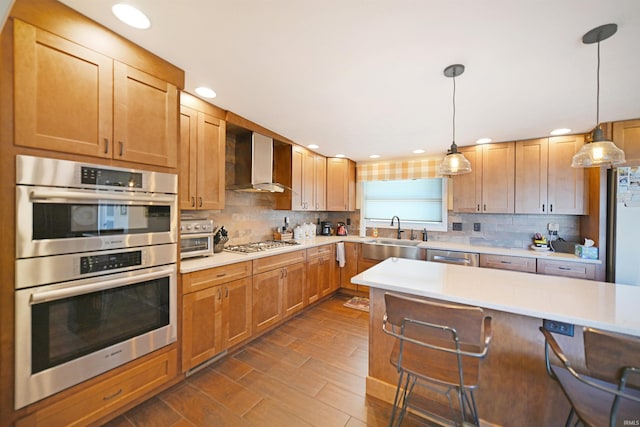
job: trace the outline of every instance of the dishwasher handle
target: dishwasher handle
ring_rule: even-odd
[[[466,258],[462,258],[454,257],[447,256],[435,255],[432,260],[438,262],[444,262],[458,264],[471,264],[471,260]]]
[[[427,261],[451,264],[456,265],[475,267],[479,265],[479,254],[470,252],[427,249]]]

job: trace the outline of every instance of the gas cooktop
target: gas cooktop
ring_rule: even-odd
[[[266,240],[266,241],[249,243],[240,245],[227,246],[223,249],[229,252],[242,253],[246,254],[265,251],[267,250],[291,246],[297,245],[300,243],[293,241]]]

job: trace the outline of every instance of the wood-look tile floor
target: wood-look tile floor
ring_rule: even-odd
[[[311,426],[326,427],[387,426],[392,405],[365,396],[365,380],[368,369],[368,313],[342,306],[348,297],[338,294],[301,314],[242,348],[237,352],[196,373],[180,383],[125,413],[108,423],[107,427],[153,426]],[[419,418],[409,415],[402,426],[425,425]]]

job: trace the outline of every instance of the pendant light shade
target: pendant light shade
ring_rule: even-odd
[[[455,78],[463,73],[465,68],[462,64],[454,64],[445,68],[444,73],[445,76],[453,79],[453,140],[451,146],[446,155],[443,159],[440,166],[439,173],[444,176],[461,175],[459,174],[471,173],[471,164],[468,159],[465,158],[463,154],[457,151],[457,146],[455,142],[455,116],[456,112],[455,107]]]
[[[592,134],[592,142],[586,144],[573,156],[571,166],[576,168],[593,167],[607,167],[619,165],[625,163],[625,157],[624,152],[620,149],[611,141],[605,139],[602,130],[599,126],[599,103],[600,69],[600,42],[614,35],[617,31],[617,24],[607,24],[591,30],[584,35],[582,39],[584,44],[592,44],[597,43],[597,83],[596,116],[596,126]]]

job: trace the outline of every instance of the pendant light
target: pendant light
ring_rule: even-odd
[[[600,81],[600,42],[607,39],[612,36],[617,32],[617,24],[606,24],[593,29],[588,32],[583,36],[582,40],[584,44],[592,44],[597,43],[597,73],[596,126],[592,133],[592,142],[586,144],[573,156],[571,166],[576,168],[593,167],[609,167],[625,163],[625,157],[624,152],[620,149],[611,141],[605,139],[599,124],[599,103]]]
[[[439,171],[441,175],[446,176],[458,175],[472,172],[471,171],[471,163],[465,158],[463,154],[457,151],[457,146],[455,142],[455,78],[463,73],[466,68],[460,64],[454,64],[445,68],[444,73],[445,76],[453,79],[453,138],[451,146],[441,163]]]

